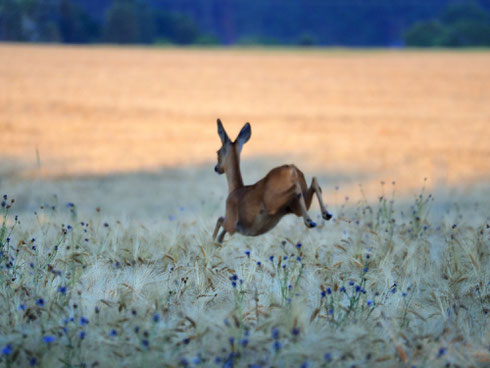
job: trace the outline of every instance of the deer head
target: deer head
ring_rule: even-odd
[[[215,172],[222,174],[231,169],[229,168],[238,168],[240,154],[243,146],[251,137],[251,127],[248,122],[244,125],[239,134],[234,142],[230,140],[222,124],[220,118],[217,120],[218,134],[221,140],[222,144],[221,148],[217,151],[218,159],[217,165],[215,167]]]

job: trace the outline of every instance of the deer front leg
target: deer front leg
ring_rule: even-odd
[[[318,183],[317,177],[313,177],[312,182],[310,188],[312,188],[318,199],[323,219],[327,220],[327,221],[331,219],[332,218],[332,214],[331,214],[327,211],[322,198],[322,190]]]
[[[304,222],[307,227],[312,228],[316,227],[318,225],[313,221],[312,221],[307,212],[306,204],[305,201],[301,187],[299,183],[296,183],[295,188],[295,193],[297,197],[297,202],[299,205]]]
[[[225,218],[221,216],[221,217],[218,218],[215,229],[213,233],[212,239],[215,240],[218,234],[219,229],[222,225],[225,219]]]

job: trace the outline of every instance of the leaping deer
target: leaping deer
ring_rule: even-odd
[[[226,174],[229,189],[226,204],[226,210],[225,217],[219,217],[213,234],[213,241],[217,237],[220,227],[224,227],[217,240],[221,244],[226,233],[232,235],[237,232],[243,235],[254,236],[264,234],[275,226],[283,216],[292,213],[299,217],[302,216],[305,224],[309,229],[317,226],[309,216],[307,211],[311,205],[313,194],[317,195],[323,218],[328,221],[332,216],[326,209],[321,196],[322,191],[315,176],[308,189],[303,173],[294,165],[284,165],[273,169],[262,179],[252,185],[244,186],[240,170],[240,156],[243,145],[251,138],[251,127],[248,122],[244,125],[235,141],[230,140],[219,118],[217,119],[218,132],[222,145],[218,152],[218,162],[214,170],[219,174]]]

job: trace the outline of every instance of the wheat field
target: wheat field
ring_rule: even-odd
[[[486,51],[349,50],[291,49],[201,49],[40,46],[0,44],[0,192],[2,204],[0,216],[0,364],[9,367],[192,367],[486,367],[490,362],[490,338],[488,316],[490,297],[490,54]],[[252,136],[242,152],[242,171],[246,185],[260,179],[274,165],[293,162],[304,171],[308,181],[318,176],[332,221],[321,220],[316,202],[309,211],[319,227],[307,230],[299,217],[287,216],[270,232],[260,237],[227,236],[222,247],[210,239],[217,218],[225,213],[226,179],[213,173],[219,141],[215,120],[219,116],[233,139],[246,121],[252,124]]]

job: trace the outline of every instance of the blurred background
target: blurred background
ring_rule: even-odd
[[[247,120],[252,124],[252,138],[242,152],[242,168],[246,185],[263,177],[274,165],[293,162],[304,171],[309,181],[314,174],[320,177],[328,203],[340,205],[366,196],[370,200],[395,189],[400,199],[414,194],[424,186],[450,199],[459,196],[467,202],[490,197],[490,5],[490,1],[410,0],[289,0],[179,0],[1,0],[0,13],[0,189],[19,198],[18,206],[27,210],[53,196],[67,202],[83,202],[89,209],[102,205],[117,214],[124,212],[175,215],[184,209],[204,210],[195,203],[210,203],[204,213],[215,214],[222,210],[227,181],[212,172],[220,144],[216,131],[216,118],[220,117],[232,138]]]
[[[297,0],[113,0],[2,0],[0,7],[0,39],[11,41],[82,43],[93,43],[205,45],[232,45],[365,46],[372,47],[435,46],[454,47],[490,45],[490,30],[489,17],[490,1],[485,0]]]

